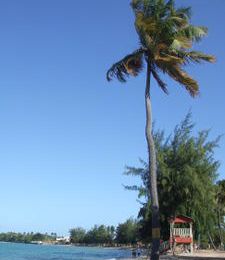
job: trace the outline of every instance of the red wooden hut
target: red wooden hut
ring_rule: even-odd
[[[175,217],[170,219],[170,247],[174,254],[175,252],[176,246],[179,244],[188,245],[191,254],[192,252],[193,254],[193,229],[192,231],[193,225],[193,220],[192,218],[181,215]]]

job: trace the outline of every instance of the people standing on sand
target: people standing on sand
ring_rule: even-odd
[[[138,245],[137,252],[137,256],[140,257],[141,255],[141,250],[139,246]]]
[[[139,245],[137,245],[137,247],[132,249],[131,254],[132,254],[132,258],[140,257],[141,255],[141,249]]]

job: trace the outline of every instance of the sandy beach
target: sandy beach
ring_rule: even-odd
[[[195,252],[191,255],[183,254],[176,256],[161,256],[160,259],[188,259],[192,260],[197,259],[195,260],[200,259],[198,260],[203,259],[225,259],[225,251],[221,251],[205,250],[200,250]]]
[[[175,255],[177,256],[169,255],[164,255],[160,256],[160,259],[163,260],[220,260],[225,259],[225,251],[221,251],[205,250],[200,250],[196,252],[195,252],[191,255],[185,254]],[[139,258],[137,258],[135,259],[142,260],[147,259],[147,257],[143,257]],[[134,260],[134,258],[129,258],[131,259],[125,259],[128,260]]]

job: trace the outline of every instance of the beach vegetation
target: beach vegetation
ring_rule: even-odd
[[[138,234],[139,226],[137,221],[131,218],[129,219],[123,223],[119,224],[116,229],[116,235],[115,242],[119,244],[133,244],[137,243],[138,239]]]
[[[71,243],[76,244],[89,244],[87,245],[96,244],[104,244],[108,245],[113,243],[114,238],[115,234],[115,230],[114,226],[96,225],[94,227],[87,231],[84,229],[79,227],[75,228],[72,228],[70,231],[70,239]]]
[[[207,244],[210,242],[210,236],[217,246],[222,245],[225,233],[224,229],[225,209],[225,180],[221,180],[217,182],[218,177],[219,161],[215,159],[215,150],[219,144],[220,137],[213,140],[209,139],[210,134],[209,130],[196,131],[192,118],[191,113],[188,113],[184,120],[176,126],[173,132],[167,135],[162,130],[154,130],[153,135],[157,151],[157,184],[159,192],[160,212],[161,239],[168,240],[169,236],[169,218],[178,215],[185,215],[194,219],[194,238],[198,243]],[[130,175],[139,176],[141,180],[141,185],[125,186],[129,190],[137,191],[139,200],[141,200],[141,207],[139,213],[140,236],[143,241],[151,241],[150,225],[152,216],[151,207],[151,201],[148,196],[149,192],[150,183],[148,163],[140,159],[140,167],[126,167],[125,174]]]
[[[71,243],[83,243],[84,241],[85,236],[86,234],[86,230],[84,228],[78,227],[76,228],[74,228],[70,229],[69,234],[70,232],[70,239]]]

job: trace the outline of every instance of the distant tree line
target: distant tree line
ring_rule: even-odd
[[[32,233],[34,232],[28,233],[20,233],[12,232],[8,232],[6,233],[0,233],[0,241],[6,242],[23,243],[30,243],[34,241],[51,242],[55,241],[57,236],[57,234],[55,233],[47,234],[46,232],[45,234],[39,233]]]
[[[139,225],[137,221],[131,218],[120,224],[116,227],[112,226],[99,225],[95,225],[92,229],[86,231],[84,228],[78,227],[70,229],[69,234],[70,232],[70,243],[74,244],[87,245],[101,245],[110,246],[130,244],[131,245],[136,243],[138,239]],[[57,243],[59,244],[68,243],[67,241],[63,241],[63,237],[62,239],[57,241],[57,233],[46,234],[29,232],[31,233],[24,233],[8,232],[6,233],[0,233],[0,241],[4,242],[23,243],[30,243],[39,241],[49,243]]]
[[[99,225],[99,226],[96,225],[91,229],[87,231],[84,229],[80,227],[74,228],[70,230],[70,239],[71,243],[76,244],[99,244],[103,245],[128,244],[134,244],[137,242],[138,238],[138,229],[139,229],[137,221],[131,218],[126,221],[125,222],[120,224],[116,227],[112,226]]]

